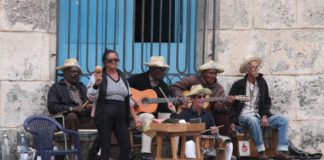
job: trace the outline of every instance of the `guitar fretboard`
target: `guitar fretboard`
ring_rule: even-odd
[[[145,98],[142,100],[142,103],[147,104],[164,103],[168,103],[168,101],[164,98]],[[167,99],[171,102],[184,101],[184,98],[169,98]]]
[[[142,101],[142,103],[147,104],[162,103],[167,103],[168,101],[164,98],[144,98]],[[226,100],[226,96],[221,96],[223,97],[210,97],[206,98],[205,102],[206,101],[207,102],[220,101],[224,101]],[[186,99],[182,97],[178,98],[168,98],[169,101],[172,102],[184,101]]]

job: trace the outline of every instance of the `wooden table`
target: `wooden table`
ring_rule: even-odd
[[[176,136],[177,137],[181,137],[182,141],[181,142],[181,153],[180,157],[181,159],[185,159],[185,149],[186,137],[191,135],[194,139],[196,148],[196,159],[203,159],[200,146],[200,139],[201,131],[205,130],[205,123],[189,124],[185,124],[175,123],[177,124],[165,123],[160,124],[156,123],[152,123],[151,122],[149,131],[153,131],[156,132],[157,149],[156,158],[157,160],[161,160],[163,158],[161,157],[163,138],[164,136],[168,136],[170,137],[172,152],[172,159],[174,160],[178,159],[177,154]]]

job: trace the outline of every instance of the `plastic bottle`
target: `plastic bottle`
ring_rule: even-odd
[[[28,144],[25,137],[23,133],[21,135],[20,133],[19,148],[19,156],[20,154],[19,160],[27,160],[28,158]]]
[[[9,144],[9,140],[7,135],[5,133],[3,136],[3,140],[1,146],[1,156],[2,160],[8,160],[9,158],[10,153]]]

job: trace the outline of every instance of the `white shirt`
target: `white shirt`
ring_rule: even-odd
[[[106,95],[105,99],[110,99],[124,101],[125,98],[123,98],[129,94],[130,96],[130,90],[127,90],[126,86],[127,84],[128,88],[129,88],[129,84],[128,83],[125,85],[120,76],[117,82],[112,79],[107,75],[107,83]],[[92,75],[88,83],[87,96],[90,101],[95,101],[98,99],[99,95],[99,89],[94,89],[93,87],[95,83],[95,79],[94,75]]]
[[[240,116],[247,115],[255,115],[259,116],[258,111],[259,93],[259,88],[257,82],[254,83],[256,84],[250,83],[252,82],[247,81],[246,90],[246,95],[249,96],[250,96],[250,101],[246,101],[244,104],[244,106],[240,114]]]

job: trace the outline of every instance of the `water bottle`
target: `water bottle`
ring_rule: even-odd
[[[9,158],[10,152],[9,147],[9,143],[8,136],[5,134],[4,133],[3,140],[1,146],[1,156],[2,160],[8,160]]]
[[[25,137],[23,133],[20,135],[19,146],[19,154],[20,156],[19,160],[27,160],[28,158],[28,144]]]

